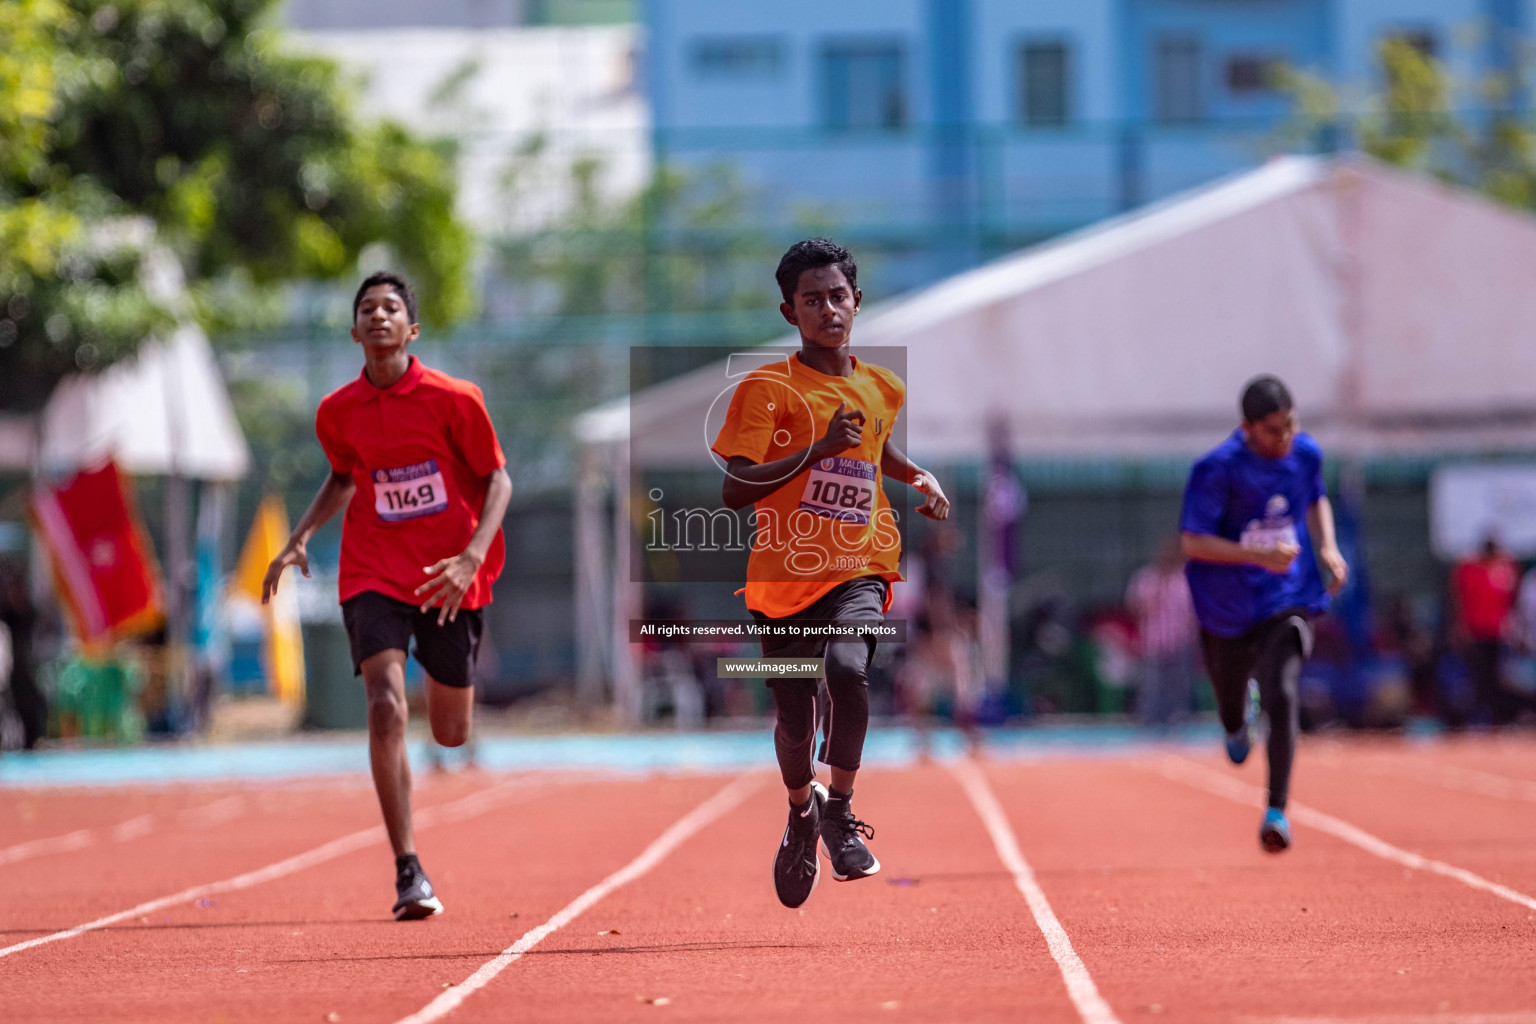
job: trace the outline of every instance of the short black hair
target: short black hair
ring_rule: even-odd
[[[417,300],[409,284],[403,277],[389,271],[378,271],[368,276],[360,285],[355,295],[352,308],[354,322],[362,301],[368,290],[374,287],[384,285],[390,286],[399,296],[404,303],[411,323],[417,323]]]
[[[1263,375],[1253,379],[1246,385],[1241,398],[1241,410],[1245,422],[1255,423],[1277,412],[1290,410],[1295,408],[1291,394],[1283,382],[1273,375]]]
[[[851,288],[857,289],[857,266],[852,254],[846,249],[825,238],[818,237],[798,242],[791,246],[780,260],[775,276],[785,302],[792,302],[801,274],[806,271],[834,265],[843,272]]]

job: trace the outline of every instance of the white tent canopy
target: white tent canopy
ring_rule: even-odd
[[[1295,393],[1302,420],[1334,453],[1426,453],[1536,448],[1536,220],[1469,194],[1363,160],[1290,157],[1101,225],[1007,257],[861,314],[853,346],[906,347],[906,448],[921,462],[983,459],[994,424],[1005,420],[1014,452],[1031,457],[1123,457],[1189,455],[1213,446],[1236,424],[1241,386],[1259,373],[1277,373]],[[586,413],[576,421],[584,459],[577,511],[577,608],[582,684],[593,694],[609,679],[622,707],[638,699],[626,620],[638,611],[638,590],[627,578],[631,532],[627,467],[706,467],[716,400],[731,385],[736,361],[723,361]],[[604,474],[614,483],[614,519],[605,530],[601,514]]]
[[[134,356],[97,373],[72,375],[59,383],[40,416],[0,417],[0,468],[64,475],[112,456],[123,471],[132,475],[163,475],[224,482],[242,479],[249,469],[249,452],[208,340],[200,328],[186,321],[166,338],[148,338]],[[184,312],[187,291],[180,266],[168,250],[153,243],[153,225],[142,218],[131,218],[102,225],[98,233],[103,238],[126,238],[145,250],[144,269],[146,290],[159,301]]]
[[[184,325],[165,341],[148,341],[136,356],[100,374],[67,378],[56,389],[42,415],[40,465],[46,472],[64,472],[114,456],[124,472],[134,475],[173,475],[212,481],[231,481],[243,478],[249,468],[249,454],[209,344],[198,328]]]
[[[1291,157],[1187,195],[994,262],[863,314],[853,334],[857,346],[906,346],[909,385],[906,428],[909,447],[920,459],[980,458],[991,422],[1005,417],[1017,452],[1038,456],[1190,453],[1209,446],[1234,424],[1240,386],[1259,372],[1275,372],[1292,386],[1305,423],[1334,447],[1383,452],[1530,447],[1536,435],[1536,220],[1471,195],[1365,161]],[[576,429],[585,443],[631,442],[631,457],[650,465],[706,465],[703,418],[728,379],[721,363],[584,414]]]
[[[225,484],[244,478],[249,468],[249,452],[207,337],[190,319],[182,270],[170,250],[155,244],[153,223],[141,217],[100,224],[95,239],[100,245],[123,240],[144,251],[143,272],[146,292],[182,316],[183,323],[166,337],[145,339],[136,354],[99,373],[70,375],[58,384],[40,415],[0,418],[0,468],[62,477],[111,457],[126,474],[165,476],[165,540],[167,636],[172,644],[186,643],[193,596],[182,583],[194,577],[189,541],[192,530],[188,480]],[[218,538],[229,503],[226,488],[213,487],[204,502],[195,527],[200,536]]]

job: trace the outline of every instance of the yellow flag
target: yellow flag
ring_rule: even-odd
[[[291,571],[285,577],[277,593],[263,609],[266,627],[264,667],[270,692],[286,704],[298,704],[304,700],[305,682],[302,636],[298,611],[296,582]],[[289,525],[284,504],[277,495],[269,495],[261,502],[237,564],[234,582],[235,590],[260,602],[263,581],[268,565],[281,551],[289,536]]]

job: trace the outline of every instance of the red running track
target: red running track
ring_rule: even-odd
[[[1398,741],[1309,741],[1298,758],[1294,850],[1273,858],[1257,848],[1262,759],[1236,770],[1207,755],[1155,749],[1109,758],[1005,759],[865,772],[855,805],[876,828],[882,875],[850,884],[824,880],[805,908],[789,912],[775,902],[768,867],[783,825],[783,799],[769,770],[741,776],[433,776],[418,790],[419,850],[448,908],[442,917],[405,925],[389,921],[392,867],[367,783],[0,792],[0,859],[7,883],[0,919],[0,984],[6,1022],[59,1021],[534,1021],[948,1021],[1536,1024],[1536,740],[1503,736],[1411,745]],[[1002,811],[990,829],[978,800]],[[1005,862],[1013,843],[1026,863]]]

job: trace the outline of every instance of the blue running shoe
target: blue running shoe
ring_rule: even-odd
[[[1246,726],[1234,733],[1228,734],[1225,738],[1225,749],[1230,761],[1235,765],[1242,765],[1250,753],[1251,745],[1249,731]]]
[[[1288,849],[1291,844],[1291,833],[1288,821],[1284,812],[1272,807],[1266,810],[1260,832],[1261,847],[1268,853],[1278,853]]]
[[[1230,761],[1235,765],[1243,765],[1251,750],[1254,733],[1260,710],[1259,688],[1256,681],[1251,679],[1248,682],[1243,725],[1238,731],[1225,735],[1225,748]]]

